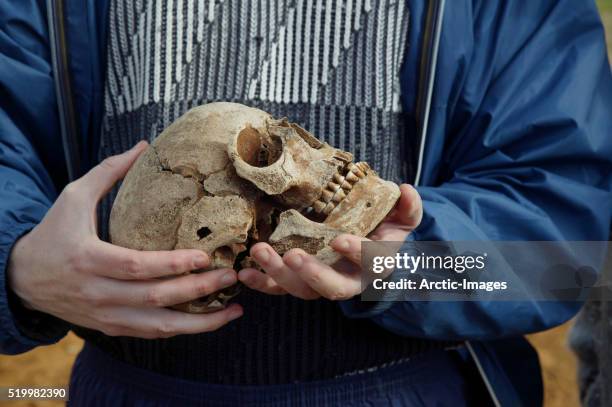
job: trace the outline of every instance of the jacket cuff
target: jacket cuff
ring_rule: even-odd
[[[19,238],[31,230],[36,224],[11,224],[4,230],[0,232],[0,352],[5,353],[20,353],[41,345],[51,344],[56,342],[66,335],[69,329],[69,324],[53,316],[38,311],[30,310],[24,307],[16,294],[12,292],[7,283],[7,274],[8,260],[13,247]]]

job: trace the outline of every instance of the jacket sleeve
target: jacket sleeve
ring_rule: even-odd
[[[0,321],[0,353],[11,354],[23,352],[41,344],[54,343],[67,333],[66,324],[51,316],[25,309],[7,286],[6,271],[8,259],[15,242],[41,221],[56,196],[54,185],[41,160],[48,151],[45,147],[54,133],[59,135],[54,88],[50,69],[44,1],[24,0],[0,1]]]
[[[422,186],[418,188],[424,204],[424,219],[410,238],[422,241],[463,241],[486,240],[522,241],[537,240],[607,241],[612,205],[612,82],[601,23],[594,2],[552,1],[520,2],[483,1],[477,2],[447,2],[429,138],[426,143]],[[370,306],[353,299],[342,304],[343,311],[350,317],[368,317],[397,334],[444,339],[490,339],[542,330],[559,324],[574,316],[580,303],[523,301],[518,302],[412,302],[380,303]]]

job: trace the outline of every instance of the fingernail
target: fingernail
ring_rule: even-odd
[[[130,150],[133,150],[137,148],[145,142],[145,140],[142,140],[140,141],[133,146]]]
[[[236,278],[233,272],[228,272],[221,276],[221,277],[220,281],[222,285],[227,286],[228,286],[235,283],[236,282]]]
[[[257,251],[254,254],[254,255],[259,263],[260,262],[267,263],[268,262],[270,258],[270,254],[269,254],[267,249],[261,249]]]
[[[203,254],[199,254],[194,257],[194,264],[196,268],[202,268],[207,266],[208,260],[206,255]]]
[[[229,320],[233,320],[239,318],[243,313],[241,308],[235,308],[231,310],[229,316]]]
[[[287,264],[293,269],[298,269],[302,266],[303,262],[302,256],[299,254],[293,254],[286,259]]]
[[[348,250],[350,247],[350,243],[347,238],[346,240],[344,237],[344,239],[340,239],[337,243],[338,248],[342,250]]]

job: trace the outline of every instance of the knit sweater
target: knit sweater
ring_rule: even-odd
[[[368,161],[385,179],[403,182],[411,179],[410,139],[400,107],[399,82],[400,65],[407,47],[408,11],[403,0],[277,0],[273,1],[205,0],[112,0],[110,11],[104,124],[99,159],[124,151],[142,137],[152,140],[168,125],[191,107],[214,101],[234,101],[260,108],[277,117],[288,117],[333,146],[353,152],[358,160]],[[430,340],[402,337],[391,333],[369,321],[345,318],[337,303],[325,300],[305,301],[289,296],[270,296],[247,290],[235,299],[245,308],[245,316],[216,332],[154,340],[106,337],[100,333],[77,328],[77,333],[120,360],[167,375],[220,384],[275,384],[324,379],[392,363],[448,345]],[[116,189],[100,204],[100,228],[103,239],[107,237],[107,222]]]

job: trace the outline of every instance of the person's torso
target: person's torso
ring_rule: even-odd
[[[126,0],[111,2],[108,27],[105,109],[99,153],[100,159],[123,151],[142,138],[152,140],[168,125],[191,107],[214,101],[233,101],[260,108],[277,117],[288,117],[332,145],[353,152],[357,159],[369,162],[384,178],[399,182],[410,181],[412,174],[407,126],[399,104],[399,74],[407,48],[409,12],[403,0],[364,1],[354,0],[252,1]],[[235,299],[246,308],[244,317],[215,332],[157,340],[105,337],[99,333],[78,329],[78,333],[121,360],[164,374],[213,383],[236,384],[273,384],[323,379],[382,365],[446,345],[438,342],[395,335],[366,320],[347,319],[337,304],[326,300],[304,301],[288,296],[272,296],[246,291]],[[116,190],[100,204],[101,236],[106,237],[106,224]]]

